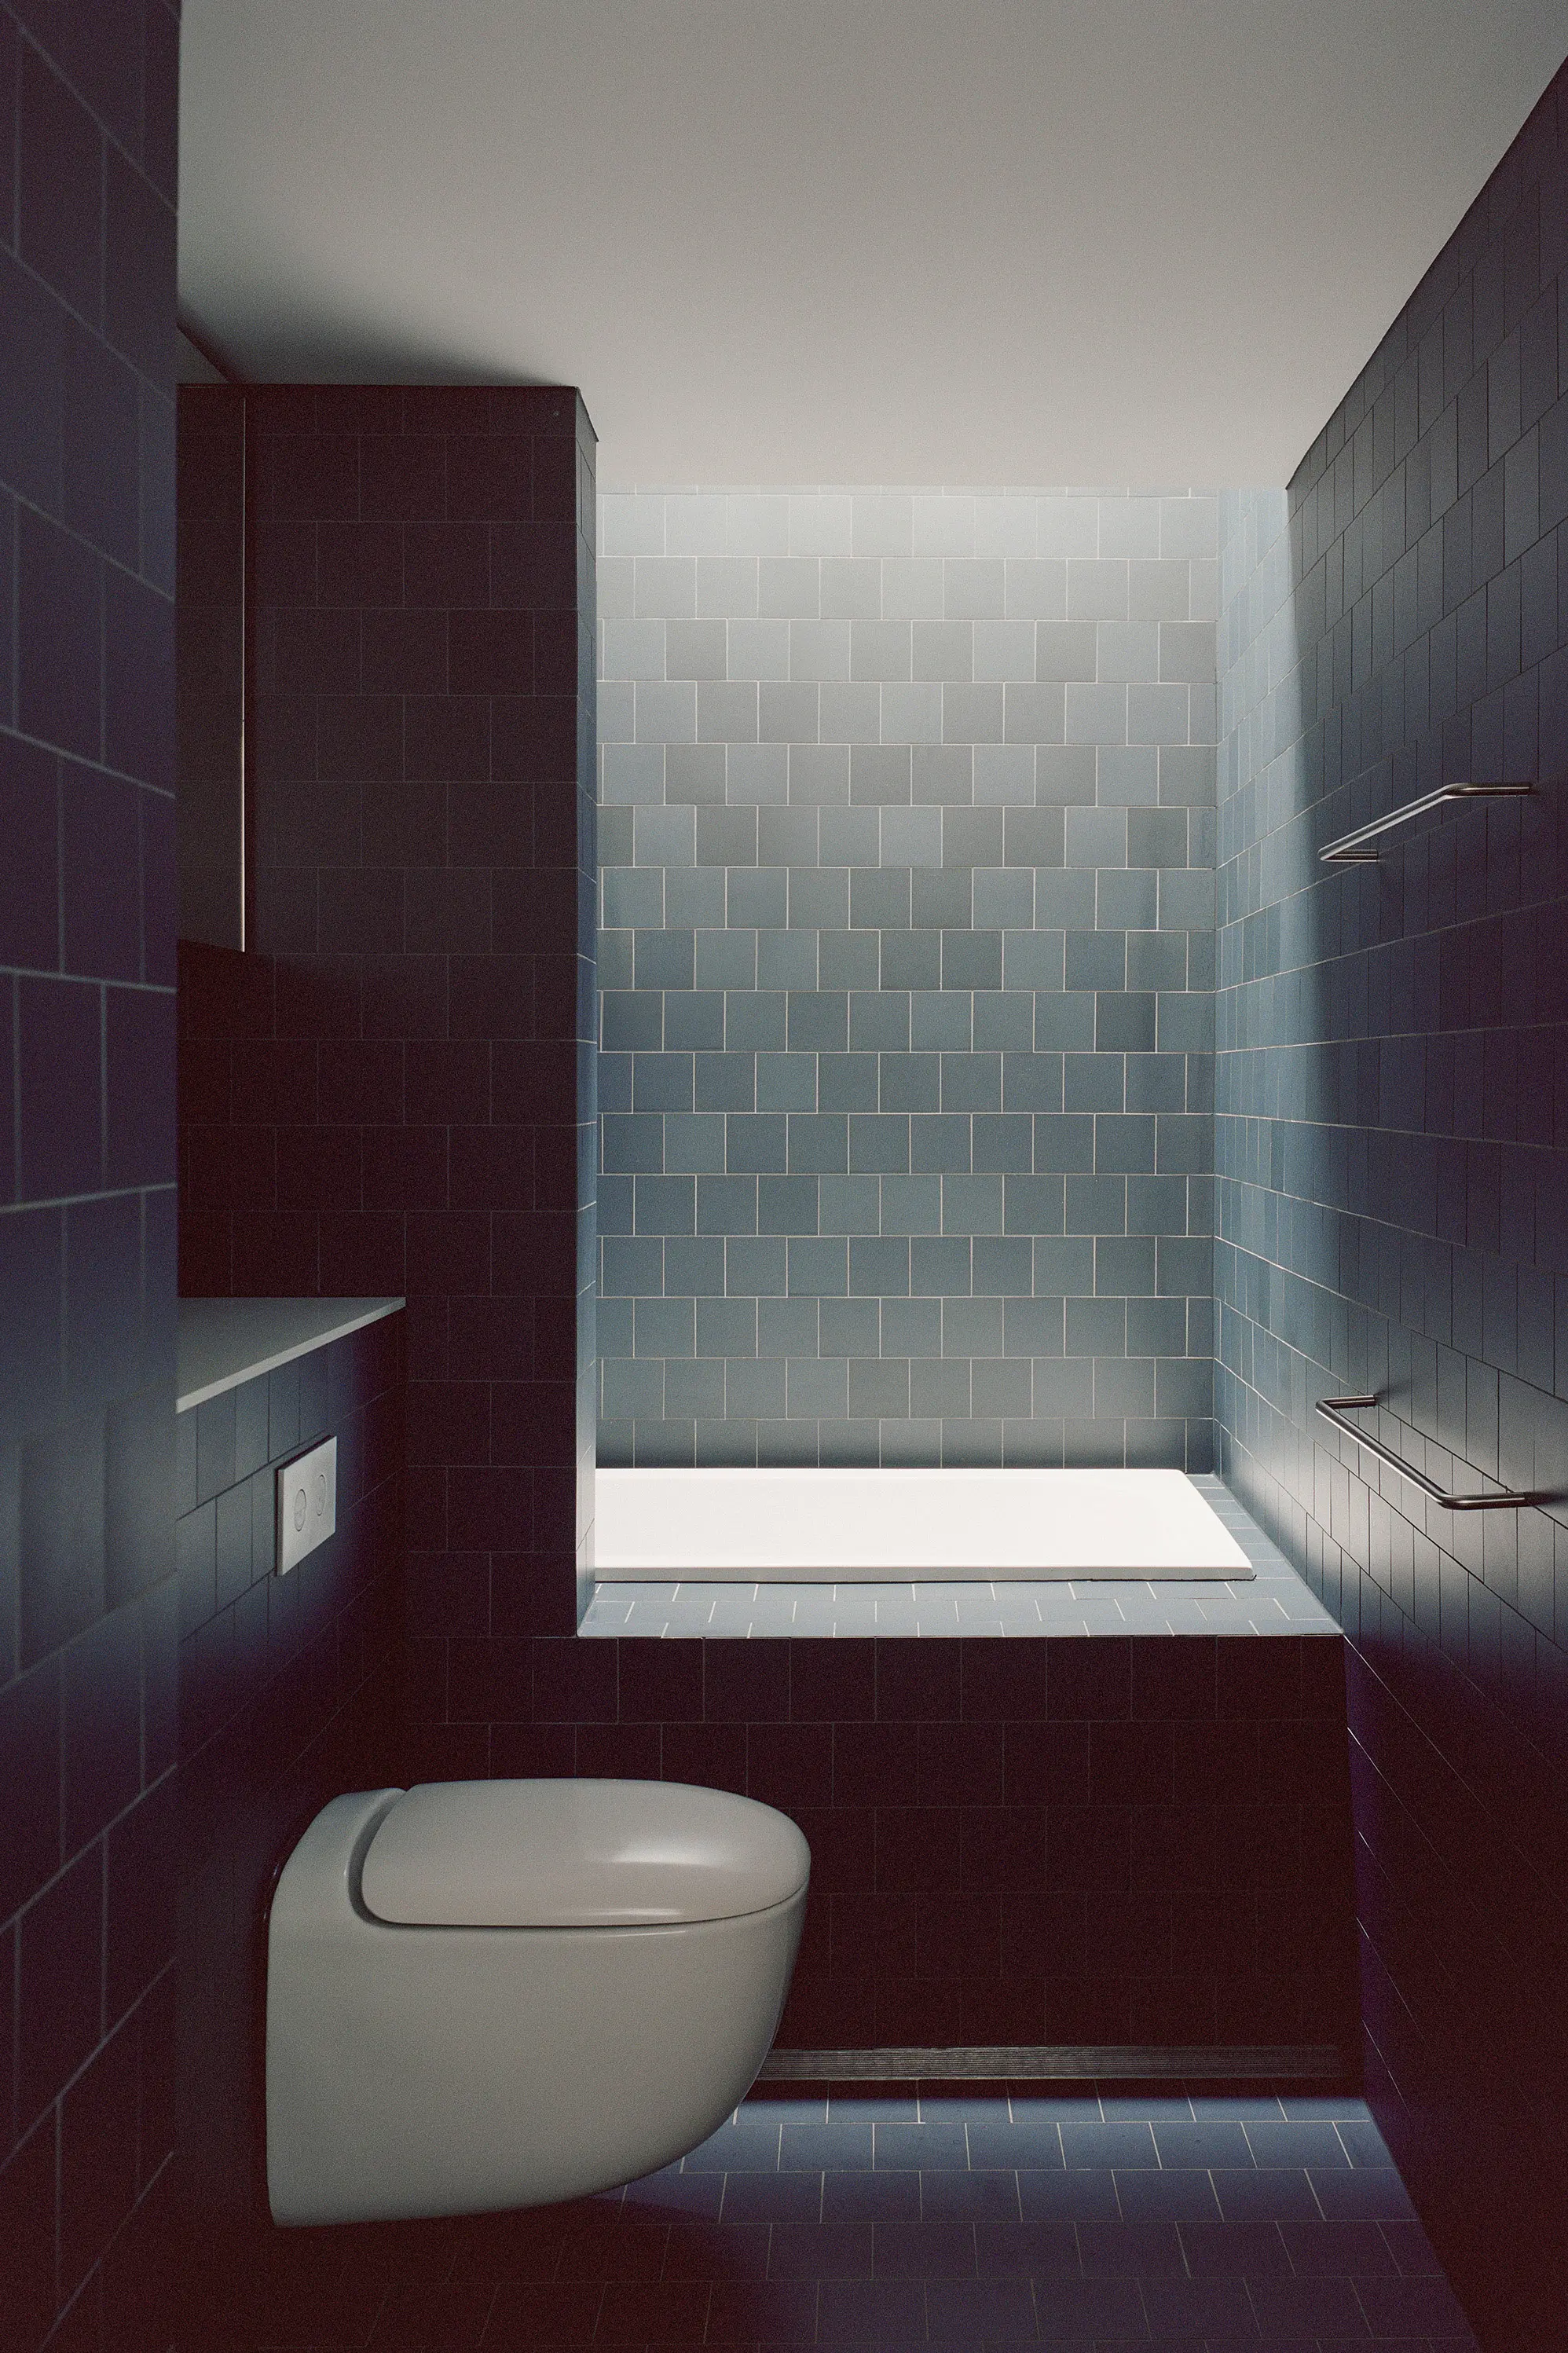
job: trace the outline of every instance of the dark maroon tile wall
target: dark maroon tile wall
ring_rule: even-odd
[[[1231,493],[1223,501],[1221,678],[1228,715],[1221,758],[1215,1261],[1222,1470],[1338,1617],[1347,1634],[1368,2099],[1488,2353],[1531,2353],[1568,2335],[1568,69],[1563,69],[1282,493]],[[1520,1513],[1449,1514],[1313,1416],[1316,1399],[1344,1391],[1384,1398],[1366,1425],[1458,1491],[1499,1482],[1542,1496]],[[1537,781],[1530,801],[1463,807],[1384,839],[1376,865],[1321,867],[1321,843],[1442,782]]]
[[[273,1875],[308,1821],[335,1794],[399,1781],[398,1669],[403,1493],[404,1315],[394,1315],[181,1414],[178,1424],[180,1972],[177,2115],[182,2168],[195,2227],[263,2210],[259,2065],[264,1914]],[[275,1466],[329,1434],[338,1438],[337,1533],[283,1579],[275,1576]]]
[[[0,5],[0,2331],[6,2347],[163,2348],[172,2340],[160,2256],[172,2208],[176,1592],[173,1580],[174,1249],[173,683],[173,490],[177,4],[121,0],[112,9]]]
[[[179,930],[181,938],[241,949],[246,941],[248,850],[243,790],[246,548],[245,514],[245,393],[235,384],[184,385],[177,397],[176,717],[179,812]]]
[[[812,1842],[813,1890],[805,1936],[780,2042],[807,2049],[962,2044],[1317,2044],[1353,2054],[1357,2036],[1342,1645],[1332,1638],[826,1641],[618,1641],[464,1634],[431,1609],[411,1614],[410,1686],[424,1712],[445,1718],[414,1736],[419,1773],[658,1776],[736,1789],[789,1811]]]
[[[410,1591],[506,1621],[568,1631],[591,1514],[593,1453],[594,438],[579,396],[568,388],[269,387],[245,393],[250,470],[255,699],[247,736],[257,850],[256,955],[182,950],[182,1281],[191,1293],[404,1293],[408,1304]]]

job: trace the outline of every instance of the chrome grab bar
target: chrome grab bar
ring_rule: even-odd
[[[1346,1409],[1372,1409],[1381,1402],[1376,1394],[1323,1398],[1316,1403],[1315,1411],[1337,1429],[1351,1436],[1359,1445],[1393,1468],[1440,1506],[1451,1512],[1526,1508],[1540,1500],[1534,1493],[1509,1492],[1460,1494],[1447,1493],[1423,1472],[1414,1468],[1393,1450],[1344,1418]]]
[[[1534,787],[1529,783],[1481,783],[1461,782],[1443,786],[1325,844],[1319,852],[1321,862],[1376,862],[1378,852],[1361,846],[1451,799],[1516,797],[1529,795]]]

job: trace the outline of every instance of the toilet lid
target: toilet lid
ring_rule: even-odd
[[[414,1787],[395,1802],[374,1833],[362,1865],[361,1899],[367,1912],[388,1924],[538,1927],[649,1926],[733,1918],[778,1905],[806,1884],[810,1850],[795,1824],[773,1809],[734,1794],[679,1784],[585,1779],[513,1779],[441,1783]]]

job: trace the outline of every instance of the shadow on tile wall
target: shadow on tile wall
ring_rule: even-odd
[[[1224,501],[1216,1126],[1220,1467],[1334,1609],[1347,1630],[1369,2098],[1489,2348],[1557,2346],[1567,2331],[1568,1906],[1568,1136],[1563,1130],[1568,697],[1568,77],[1561,74],[1289,487]],[[1312,1416],[1317,1398],[1377,1391],[1368,1425],[1445,1484],[1472,1489],[1490,1479],[1553,1497],[1516,1515],[1446,1514]],[[1322,868],[1321,841],[1445,780],[1547,779],[1530,803],[1453,810],[1384,843],[1375,866]]]
[[[180,1973],[177,2115],[183,2186],[195,2228],[258,2209],[262,2133],[258,2089],[263,1915],[273,1872],[316,1810],[346,1788],[388,1786],[400,1780],[399,1688],[404,1428],[403,1322],[397,1314],[179,1415],[176,1536],[180,1636]],[[328,1433],[338,1438],[338,1523],[335,1535],[283,1579],[275,1576],[274,1466]]]
[[[173,631],[177,7],[125,0],[106,42],[100,11],[0,7],[0,2337],[26,2353],[44,2342],[161,2348],[173,2334],[158,2289],[174,2143],[175,1626],[171,1514],[174,1377]]]
[[[1210,1469],[1215,501],[1211,496],[970,495],[857,491],[605,495],[601,502],[601,1456],[609,1462],[1143,1462]]]

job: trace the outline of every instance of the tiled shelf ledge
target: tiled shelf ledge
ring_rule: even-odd
[[[181,1413],[400,1311],[405,1303],[402,1297],[389,1298],[224,1298],[182,1299],[179,1303],[176,1409]]]
[[[1216,1476],[1198,1473],[1193,1480],[1254,1566],[1254,1579],[1235,1583],[1116,1581],[808,1585],[599,1582],[578,1632],[588,1638],[926,1639],[1205,1635],[1225,1637],[1336,1635],[1342,1630],[1279,1551]]]

